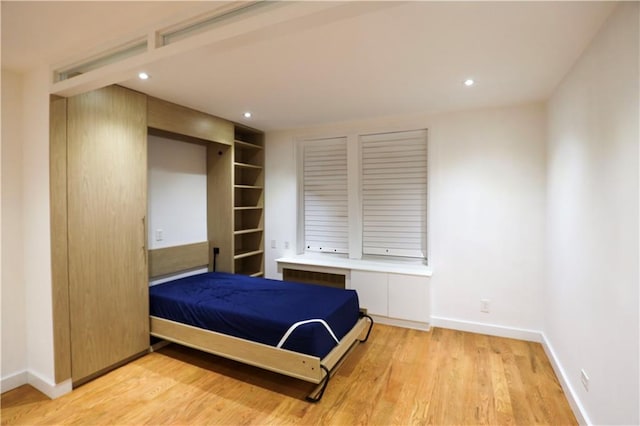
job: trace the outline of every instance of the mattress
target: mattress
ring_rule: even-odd
[[[150,287],[150,315],[233,336],[322,358],[328,354],[342,337],[356,324],[359,316],[359,303],[356,291],[217,272],[211,272],[179,279]]]

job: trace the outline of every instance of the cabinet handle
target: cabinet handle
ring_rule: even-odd
[[[142,227],[143,243],[142,247],[143,253],[146,253],[146,216],[143,216],[142,219]]]

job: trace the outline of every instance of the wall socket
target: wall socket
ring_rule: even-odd
[[[488,299],[481,299],[480,302],[480,311],[484,313],[489,313],[490,311],[490,300]]]
[[[155,240],[158,241],[162,241],[163,239],[163,230],[161,229],[156,229],[155,236]]]
[[[581,369],[580,372],[580,378],[583,386],[588,393],[589,390],[589,378],[584,369]]]

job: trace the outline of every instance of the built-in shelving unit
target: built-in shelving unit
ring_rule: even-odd
[[[234,177],[233,184],[233,219],[234,273],[255,276],[264,276],[264,231],[263,227],[264,219],[264,133],[246,127],[236,126],[235,131],[233,173]]]

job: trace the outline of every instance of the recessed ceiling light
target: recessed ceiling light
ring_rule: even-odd
[[[243,116],[246,118],[251,118],[252,114],[253,113],[246,111],[248,112],[244,112]]]
[[[144,80],[148,79],[150,76],[145,72],[140,72],[138,75],[139,79]]]
[[[475,83],[476,82],[472,79],[467,79],[464,81],[464,85],[469,87],[470,86],[474,85]]]

